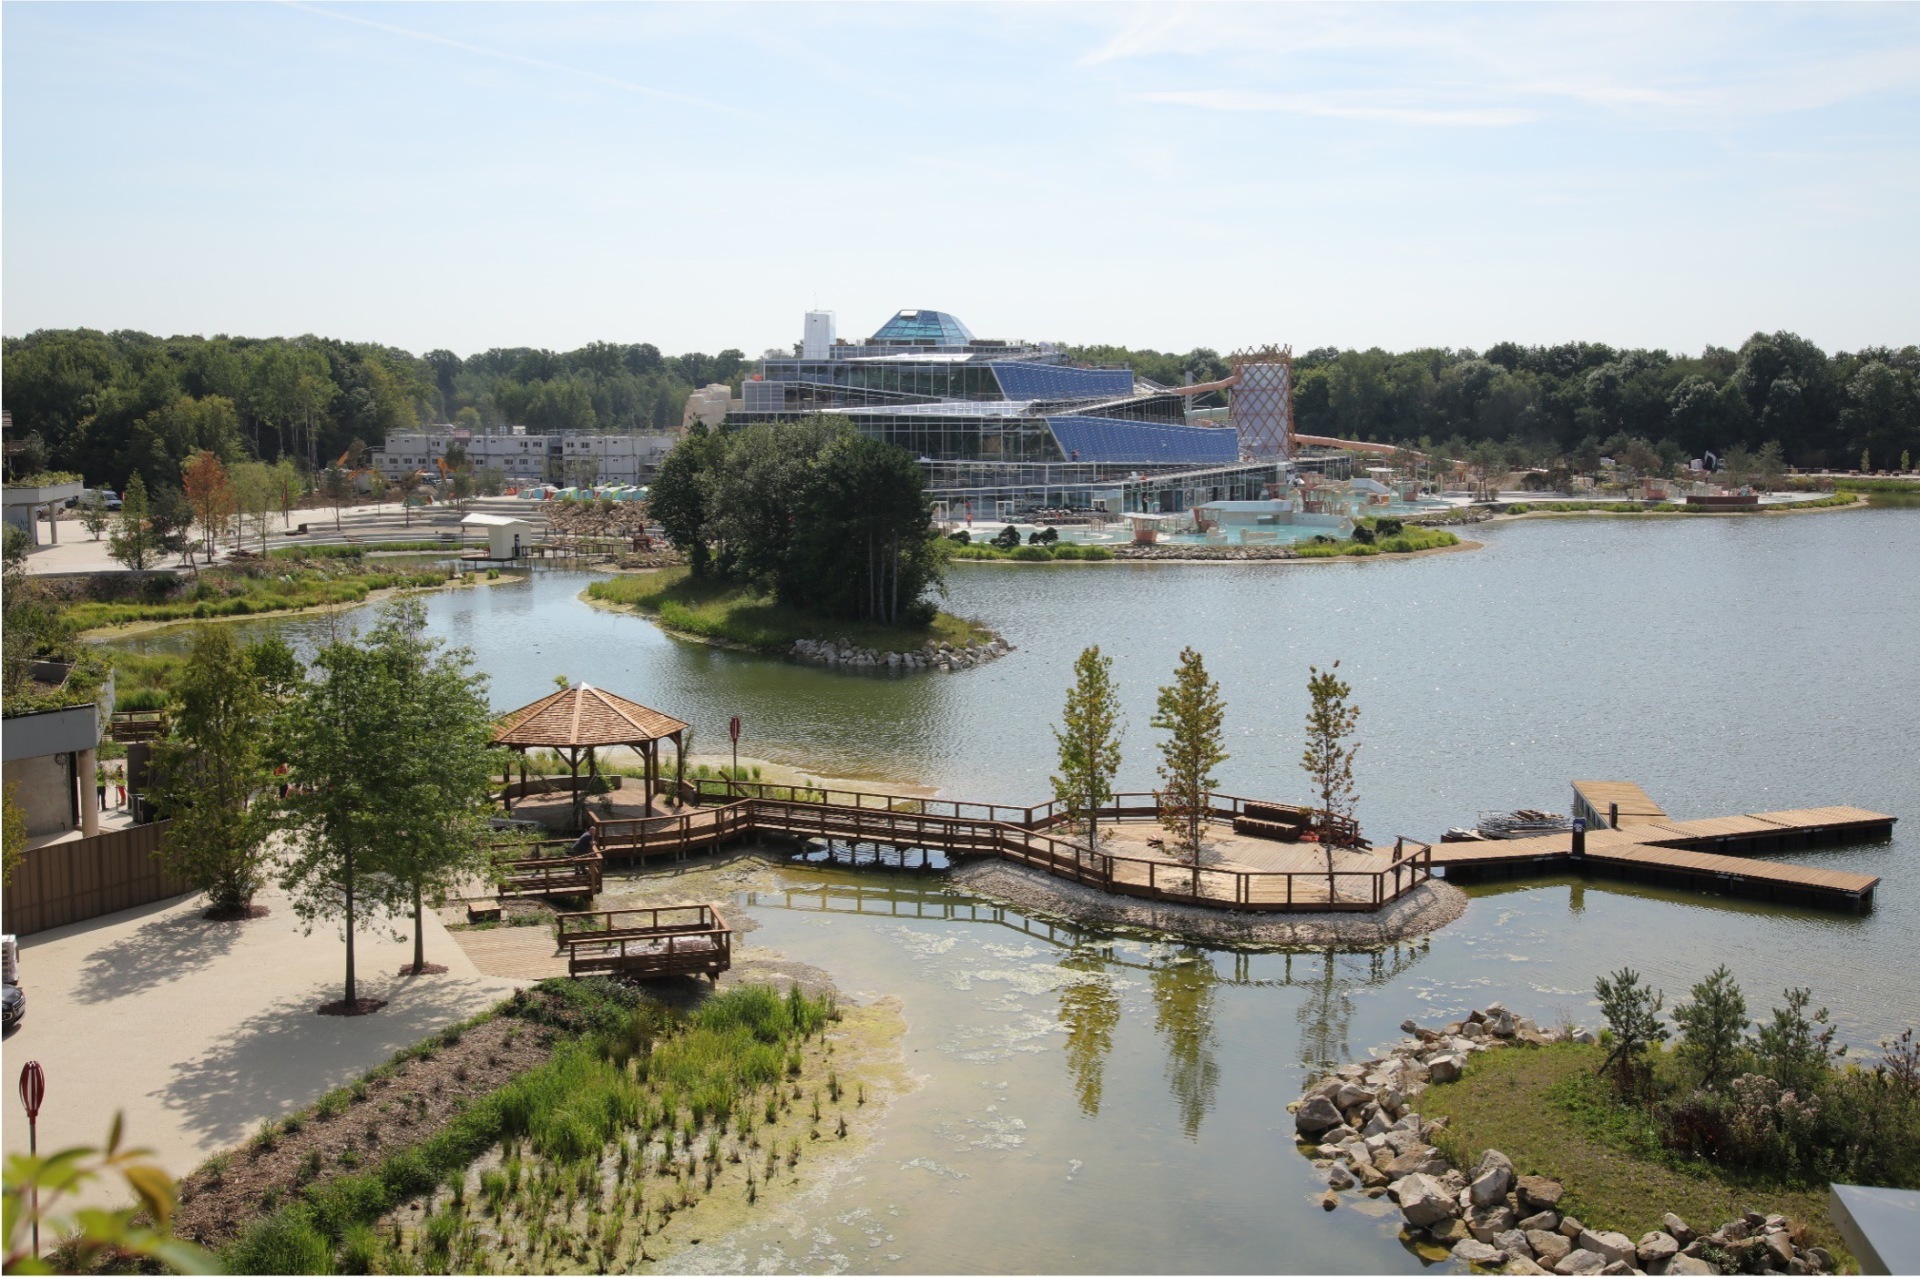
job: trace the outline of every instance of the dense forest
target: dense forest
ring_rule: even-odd
[[[535,431],[677,428],[689,391],[715,381],[737,386],[750,367],[739,350],[666,356],[650,344],[596,343],[565,353],[526,348],[492,350],[463,359],[444,349],[417,356],[397,348],[325,338],[160,337],[83,329],[42,331],[4,341],[4,404],[14,419],[8,442],[12,470],[67,469],[118,489],[136,469],[152,483],[177,487],[183,462],[203,448],[227,460],[291,458],[310,468],[329,463],[356,440],[375,447],[391,432],[434,420],[481,426],[521,424]],[[1672,465],[1691,457],[1778,442],[1788,463],[1805,467],[1890,469],[1920,450],[1920,347],[1872,348],[1830,355],[1791,333],[1755,334],[1736,351],[1710,346],[1697,357],[1584,343],[1403,352],[1314,349],[1296,357],[1296,425],[1304,433],[1404,444],[1478,462],[1587,468],[1604,452]],[[1123,363],[1165,385],[1226,375],[1227,359],[1202,347],[1184,355],[1091,345],[1071,352],[1088,363]]]
[[[1548,347],[1501,343],[1485,350],[1425,349],[1401,353],[1320,348],[1296,356],[1296,428],[1302,433],[1415,446],[1460,458],[1500,450],[1509,464],[1547,465],[1564,459],[1585,470],[1602,451],[1646,450],[1668,463],[1740,447],[1755,452],[1776,441],[1790,464],[1805,467],[1892,469],[1920,449],[1920,347],[1871,348],[1829,355],[1794,333],[1752,335],[1737,351],[1711,346],[1696,357],[1578,342]],[[1226,376],[1228,362],[1213,350],[1197,349],[1185,355],[1100,346],[1078,348],[1074,355],[1090,362],[1126,363],[1142,376],[1171,385]]]
[[[736,385],[748,366],[739,350],[666,356],[650,344],[595,343],[565,354],[533,349],[494,349],[465,359],[441,349],[418,356],[392,347],[322,338],[155,337],[134,331],[43,330],[4,342],[3,401],[14,421],[7,443],[25,450],[11,459],[15,470],[66,469],[118,489],[136,469],[152,483],[178,486],[183,463],[202,448],[230,463],[252,456],[270,462],[287,455],[311,469],[330,463],[356,440],[378,447],[389,433],[425,422],[456,421],[475,426],[522,424],[533,430],[616,431],[677,428],[690,390],[717,381]]]

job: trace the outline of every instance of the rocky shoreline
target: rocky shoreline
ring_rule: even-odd
[[[929,642],[919,649],[902,652],[881,652],[854,646],[846,640],[795,640],[789,654],[797,661],[831,666],[884,669],[906,672],[937,670],[950,673],[983,665],[1015,649],[997,634],[991,640],[971,642],[962,646]]]
[[[1409,1036],[1391,1045],[1385,1058],[1341,1065],[1291,1105],[1300,1149],[1327,1175],[1322,1207],[1335,1210],[1341,1192],[1352,1190],[1395,1201],[1404,1219],[1403,1240],[1437,1246],[1469,1265],[1517,1274],[1605,1274],[1832,1273],[1835,1259],[1823,1248],[1798,1246],[1794,1221],[1753,1211],[1702,1234],[1672,1212],[1636,1242],[1623,1233],[1591,1229],[1559,1209],[1564,1187],[1543,1175],[1518,1175],[1509,1157],[1488,1149],[1469,1173],[1451,1165],[1434,1143],[1446,1122],[1422,1118],[1413,1105],[1431,1084],[1457,1080],[1475,1053],[1515,1045],[1595,1041],[1590,1030],[1545,1029],[1495,1003],[1439,1030],[1422,1029],[1409,1019],[1400,1026]]]
[[[1482,548],[1481,543],[1463,539],[1454,544],[1401,553],[1369,555],[1331,555],[1301,556],[1293,546],[1271,545],[1127,545],[1112,547],[1115,562],[1226,562],[1293,561],[1309,563],[1369,561],[1376,559],[1399,560]]]
[[[1006,861],[985,858],[964,864],[952,872],[950,882],[965,891],[1002,901],[1027,912],[1126,933],[1176,937],[1242,949],[1333,948],[1344,950],[1370,950],[1430,933],[1462,916],[1468,900],[1463,890],[1433,879],[1376,912],[1254,913],[1113,894]]]

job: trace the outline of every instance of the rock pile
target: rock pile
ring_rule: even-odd
[[[997,636],[986,642],[971,642],[962,646],[931,642],[916,650],[883,653],[854,646],[846,640],[796,640],[790,652],[796,660],[824,665],[882,669],[910,672],[929,670],[952,672],[984,664],[1014,650],[1005,640]]]
[[[1432,1142],[1445,1123],[1424,1119],[1412,1105],[1430,1085],[1456,1080],[1473,1054],[1516,1043],[1593,1042],[1587,1029],[1543,1029],[1497,1003],[1435,1031],[1408,1020],[1400,1028],[1410,1036],[1392,1045],[1384,1058],[1344,1065],[1314,1084],[1292,1107],[1299,1144],[1326,1176],[1325,1209],[1335,1209],[1339,1192],[1356,1189],[1371,1197],[1388,1196],[1399,1205],[1410,1241],[1435,1243],[1471,1265],[1520,1274],[1600,1274],[1831,1273],[1834,1258],[1822,1248],[1802,1246],[1792,1220],[1751,1212],[1709,1233],[1699,1234],[1673,1213],[1636,1242],[1623,1233],[1593,1230],[1560,1210],[1563,1186],[1550,1178],[1518,1174],[1509,1157],[1488,1149],[1469,1173],[1453,1166]]]
[[[1193,560],[1228,561],[1278,560],[1299,558],[1293,546],[1269,545],[1231,545],[1127,544],[1113,547],[1114,558],[1125,560]]]

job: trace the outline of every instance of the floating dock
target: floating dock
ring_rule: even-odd
[[[1879,877],[1835,870],[1812,868],[1750,857],[1786,851],[1882,839],[1891,835],[1894,816],[1846,806],[1799,809],[1688,821],[1673,821],[1640,787],[1629,782],[1575,781],[1574,815],[1589,822],[1585,836],[1563,833],[1523,839],[1436,844],[1431,859],[1453,883],[1576,871],[1754,898],[1862,912],[1870,908]]]

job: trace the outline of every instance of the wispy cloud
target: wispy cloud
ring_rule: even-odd
[[[1141,100],[1190,106],[1210,110],[1234,112],[1263,111],[1301,114],[1315,117],[1379,122],[1427,127],[1499,127],[1523,124],[1538,118],[1538,113],[1528,109],[1487,107],[1445,107],[1343,104],[1303,95],[1227,89],[1152,92],[1140,95]]]
[[[590,69],[475,44],[429,32],[412,29],[296,0],[281,0],[286,7],[341,23],[363,27],[399,37],[452,49],[491,59],[518,64],[636,94],[712,112],[748,119],[758,118],[754,114],[729,105],[644,84]]]

